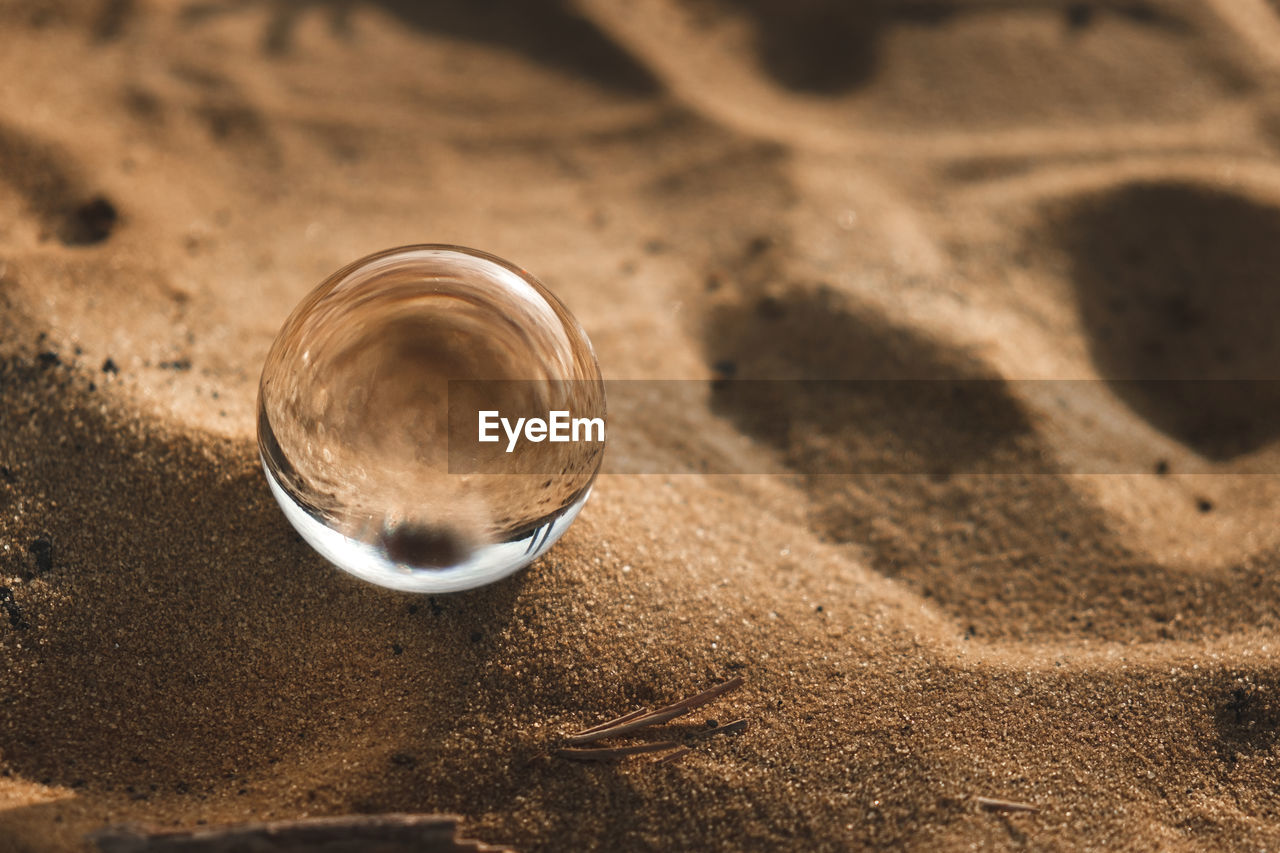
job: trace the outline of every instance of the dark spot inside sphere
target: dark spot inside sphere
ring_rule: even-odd
[[[468,545],[460,535],[451,529],[413,524],[403,524],[383,533],[382,544],[389,559],[397,563],[425,569],[443,569],[451,567],[466,560],[470,552]]]

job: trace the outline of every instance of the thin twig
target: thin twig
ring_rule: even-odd
[[[709,703],[717,698],[738,688],[743,684],[743,677],[737,676],[694,696],[668,705],[646,714],[637,715],[633,713],[620,718],[611,725],[591,729],[568,738],[568,743],[578,745],[593,742],[597,740],[625,735],[647,727],[664,723]]]
[[[568,743],[576,745],[590,743],[598,740],[625,735],[648,727],[666,722],[685,713],[683,709],[670,709],[663,712],[656,712],[648,713],[616,726],[574,736],[567,739]]]
[[[661,751],[678,747],[674,741],[663,741],[624,747],[578,749],[580,748],[563,748],[555,750],[553,754],[559,757],[579,761],[611,761],[638,754]]]
[[[720,696],[733,691],[742,686],[744,680],[742,676],[736,676],[730,680],[714,686],[699,694],[658,709],[653,712],[655,716],[671,710],[679,709],[684,712],[690,711],[707,704]]]
[[[647,712],[642,708],[589,728],[583,730],[575,734],[574,737],[590,734],[617,726],[645,715]]]
[[[95,833],[88,838],[103,853],[231,853],[248,850],[266,853],[305,850],[410,850],[440,853],[512,853],[509,848],[491,846],[458,837],[458,818],[445,815],[388,814],[384,815],[353,815],[285,821],[196,828],[184,831],[152,830],[139,827],[112,827]]]
[[[1039,807],[1031,804],[997,799],[979,796],[973,797],[979,807],[989,811],[1023,813],[1036,813],[1040,811]]]

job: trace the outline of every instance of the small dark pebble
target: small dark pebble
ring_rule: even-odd
[[[1170,467],[1168,461],[1162,459],[1157,461],[1154,470],[1157,475],[1164,476],[1168,474],[1170,470]]]
[[[772,237],[768,235],[758,235],[749,241],[746,246],[745,254],[749,257],[756,257],[761,255],[770,249],[774,245],[774,241]]]
[[[1196,502],[1196,506],[1199,512],[1203,513],[1207,513],[1213,510],[1214,504],[1209,500],[1205,498],[1198,498]]]
[[[401,655],[405,649],[401,645],[397,644],[392,644],[392,651],[394,655]]]
[[[411,767],[416,766],[417,760],[414,756],[407,753],[396,753],[391,756],[391,763],[397,766],[404,767]]]
[[[37,574],[45,574],[51,571],[53,567],[53,546],[50,539],[42,537],[34,540],[28,549],[35,561]]]
[[[29,627],[14,597],[11,589],[7,587],[0,587],[0,609],[6,613],[12,627],[19,630],[23,630]]]
[[[109,374],[119,374],[119,368],[112,358],[108,357],[103,363],[102,368],[102,372]]]
[[[816,611],[816,612],[820,613],[824,612],[824,608],[821,604],[815,607]]]
[[[705,721],[705,727],[709,729],[717,728],[719,724],[717,720],[712,718]]]
[[[470,633],[470,643],[477,643],[481,641],[483,637],[482,633],[478,631],[475,631]]]
[[[783,301],[773,296],[767,296],[760,299],[756,305],[756,312],[762,317],[768,319],[778,319],[785,315],[786,311],[786,307]]]
[[[418,612],[418,605],[414,604],[410,604],[408,607],[408,612],[411,616]]]
[[[99,196],[83,204],[69,213],[60,230],[59,237],[64,244],[70,246],[82,246],[100,243],[109,237],[118,220],[119,215],[114,205],[107,198]]]
[[[434,597],[430,597],[428,601],[429,606],[433,615],[439,615],[444,612],[444,608],[438,603]]]
[[[736,362],[728,360],[720,360],[711,365],[714,372],[723,378],[733,378],[736,374],[737,370],[737,366]]]
[[[37,357],[42,367],[51,367],[61,365],[61,359],[57,353],[50,351],[44,351],[39,353]]]
[[[16,477],[11,468],[4,466],[0,466],[0,479],[1,479],[8,483],[12,483],[16,482]]]

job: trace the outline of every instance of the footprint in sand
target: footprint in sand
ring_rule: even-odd
[[[379,0],[360,4],[347,0],[274,0],[265,4],[252,0],[231,0],[227,2],[191,2],[182,9],[182,18],[191,26],[198,26],[237,13],[266,14],[262,35],[262,48],[268,55],[281,56],[293,50],[295,29],[310,16],[326,18],[334,35],[349,41],[358,37],[352,14],[358,6],[376,7],[400,23],[427,34],[494,44],[521,53],[536,63],[634,95],[653,94],[658,84],[645,68],[620,49],[589,18],[577,13],[572,3],[561,0],[501,0],[477,3],[460,0],[426,3],[409,0]]]
[[[1138,145],[1155,149],[1177,147],[1257,87],[1233,56],[1238,47],[1233,29],[1209,9],[1177,2],[928,2],[843,4],[765,0],[734,4],[702,0],[644,0],[631,4],[583,0],[582,7],[623,45],[646,62],[669,89],[701,113],[750,136],[784,142],[801,150],[911,153],[923,157],[1007,156],[1111,150]]]
[[[1039,422],[998,374],[962,349],[895,324],[828,287],[797,285],[780,293],[754,268],[732,278],[752,284],[709,309],[703,330],[708,363],[732,366],[735,379],[781,381],[720,383],[712,395],[712,408],[747,434],[775,448],[791,469],[802,474],[811,527],[827,540],[865,548],[872,568],[907,585],[984,638],[1041,639],[1079,635],[1131,640],[1212,634],[1241,625],[1259,626],[1275,621],[1270,604],[1280,593],[1280,582],[1261,565],[1220,567],[1188,576],[1130,548],[1106,511],[1063,472],[1054,473],[1051,450],[1039,432]],[[840,379],[877,379],[883,382],[844,382]],[[1129,604],[1115,609],[1117,596]]]
[[[1280,207],[1207,185],[1153,181],[1128,183],[1073,199],[1056,222],[1056,232],[1070,257],[1080,313],[1097,371],[1138,415],[1211,460],[1225,460],[1257,450],[1280,437],[1280,340],[1274,332],[1280,323],[1280,291],[1275,286],[1275,271],[1280,265]]]

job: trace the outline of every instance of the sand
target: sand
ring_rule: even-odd
[[[1276,396],[1269,386],[1205,383],[1192,395],[1117,380],[1273,378],[1280,238],[1280,15],[1267,1],[858,3],[666,1],[472,2],[0,2],[0,850],[81,850],[87,833],[125,822],[166,829],[356,813],[456,813],[464,835],[520,849],[1258,849],[1280,846],[1280,528]],[[253,434],[257,375],[274,334],[293,305],[330,272],[366,253],[416,241],[473,245],[529,268],[568,304],[591,336],[607,378],[707,380],[703,396],[612,401],[611,423],[628,425],[581,519],[543,560],[493,588],[429,599],[369,587],[325,565],[286,525],[257,466]],[[680,762],[575,763],[552,755],[569,733],[637,708],[663,705],[740,674],[746,686],[665,730],[694,747]],[[981,398],[853,400],[785,383],[779,418],[719,381],[728,369],[737,378],[980,379]],[[820,473],[906,454],[916,467],[872,477]],[[741,719],[746,732],[694,740],[706,722]],[[709,459],[753,475],[682,474]],[[1034,813],[983,809],[981,797],[1035,805]]]

